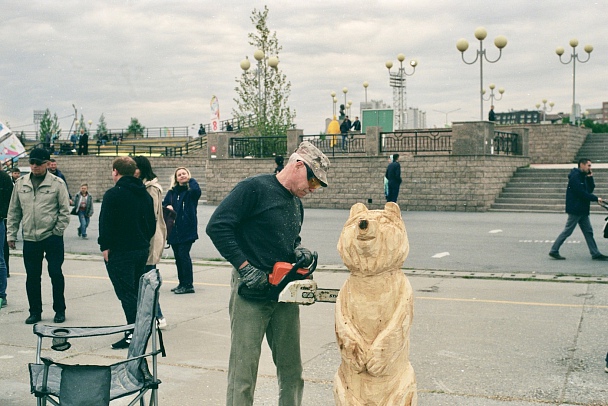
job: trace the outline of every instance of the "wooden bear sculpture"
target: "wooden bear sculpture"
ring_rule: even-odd
[[[417,391],[414,371],[409,360],[409,333],[413,315],[413,295],[409,281],[400,269],[409,252],[408,240],[399,205],[389,202],[383,210],[369,210],[362,204],[358,203],[351,207],[349,218],[342,231],[337,248],[351,274],[341,289],[336,302],[335,328],[342,361],[334,381],[334,396],[336,405],[353,406],[404,406],[417,405]]]

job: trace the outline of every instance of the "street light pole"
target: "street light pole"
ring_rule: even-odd
[[[494,105],[494,101],[500,101],[502,98],[505,91],[505,89],[503,88],[499,88],[498,91],[500,95],[501,96],[496,96],[494,93],[495,86],[493,83],[489,85],[490,93],[487,99],[484,96],[486,92],[483,88],[482,93],[483,100],[490,101],[492,106]]]
[[[499,49],[499,55],[494,61],[487,58],[486,50],[483,46],[483,41],[487,36],[487,30],[483,27],[479,27],[475,30],[474,34],[477,40],[479,40],[480,46],[479,50],[476,53],[476,57],[472,62],[468,62],[465,60],[464,53],[469,47],[469,43],[463,38],[459,39],[456,45],[457,49],[461,52],[461,56],[464,63],[470,65],[474,65],[479,59],[480,65],[480,120],[484,121],[483,106],[483,92],[484,94],[483,85],[483,59],[490,63],[495,63],[502,57],[502,50],[507,44],[507,38],[502,35],[497,36],[494,41],[494,45]]]
[[[333,90],[330,94],[331,98],[332,96],[333,110],[333,117],[335,120],[336,116],[336,101],[337,103],[336,92],[334,91]]]
[[[385,65],[389,72],[389,83],[393,90],[393,106],[397,105],[397,114],[395,118],[395,127],[399,130],[405,129],[406,99],[405,101],[406,91],[406,77],[413,75],[418,64],[417,60],[413,59],[408,63],[413,69],[411,73],[406,73],[402,63],[405,59],[405,55],[401,53],[396,56],[400,66],[397,73],[392,73],[390,69],[394,66],[392,61],[387,61]]]
[[[438,112],[444,114],[445,114],[445,127],[448,128],[448,115],[451,113],[461,110],[461,108],[460,108],[445,112],[443,111],[435,110],[433,111]]]
[[[550,108],[548,110],[547,107],[547,99],[542,99],[543,107],[544,108],[540,109],[541,104],[539,103],[536,104],[536,108],[541,111],[543,112],[543,120],[541,121],[546,121],[546,112],[551,112],[554,105],[553,101],[549,103]]]
[[[276,70],[280,61],[277,56],[267,57],[263,50],[257,49],[254,53],[254,58],[257,62],[256,77],[258,88],[258,101],[256,110],[257,119],[258,123],[263,122],[263,130],[266,130],[266,107],[267,101],[266,74],[266,70],[263,62],[266,61],[269,67]],[[251,65],[246,55],[246,58],[240,62],[240,66],[246,75]],[[264,72],[264,78],[260,75]],[[264,87],[262,84],[264,81]]]
[[[580,63],[585,63],[589,61],[591,52],[593,51],[593,46],[587,44],[584,48],[584,50],[587,54],[587,59],[583,61],[579,57],[576,48],[579,44],[578,39],[574,38],[570,40],[569,44],[572,48],[572,52],[568,61],[563,61],[562,56],[565,51],[563,47],[557,47],[555,52],[558,56],[561,63],[566,65],[572,62],[573,66],[573,75],[572,73],[573,80],[572,103],[572,111],[570,120],[571,124],[577,125],[578,120],[579,116],[577,113],[575,98],[575,89],[576,67],[576,63],[577,59]]]
[[[370,84],[366,81],[364,81],[363,84],[363,86],[365,90],[365,102],[367,105],[367,89],[369,85]]]

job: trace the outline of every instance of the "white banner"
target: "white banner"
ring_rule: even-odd
[[[12,160],[25,151],[24,147],[15,134],[12,134],[9,136],[0,143],[0,161],[4,162],[8,160]]]
[[[213,95],[210,102],[211,114],[211,121],[210,130],[211,132],[215,132],[220,131],[220,116],[219,103],[218,98],[214,95]]]
[[[3,136],[11,133],[11,131],[4,123],[0,122],[0,138]]]

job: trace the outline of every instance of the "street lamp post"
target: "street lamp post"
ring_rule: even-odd
[[[349,100],[347,103],[347,110],[348,114],[347,114],[350,118],[351,114],[351,107],[353,102],[351,101],[353,100]]]
[[[365,90],[365,102],[367,105],[367,89],[369,85],[370,84],[366,81],[364,81],[363,84],[363,86]]]
[[[266,69],[264,69],[264,60],[272,69],[277,69],[279,62],[278,56],[267,57],[263,51],[258,49],[253,53],[254,58],[257,62],[256,77],[258,88],[258,99],[256,115],[258,116],[258,122],[261,121],[264,123],[264,129],[267,127],[265,126],[266,120],[266,105],[267,101],[266,92],[266,87],[261,85],[262,83],[266,84]],[[246,55],[246,58],[240,62],[240,66],[246,75],[251,65],[251,64]],[[261,77],[262,73],[264,74],[264,78]]]
[[[589,61],[591,52],[593,51],[593,46],[589,45],[585,45],[584,50],[587,54],[587,60],[581,60],[576,52],[576,48],[579,44],[578,39],[574,38],[570,40],[569,44],[572,48],[572,54],[570,54],[570,58],[567,62],[562,60],[562,56],[565,51],[563,47],[557,47],[555,52],[559,57],[561,63],[566,65],[572,62],[573,66],[573,71],[572,76],[573,80],[572,103],[571,124],[576,125],[580,116],[580,113],[576,107],[575,96],[575,87],[576,67],[576,63],[577,59],[580,63],[585,63]]]
[[[337,101],[336,92],[334,91],[333,90],[330,94],[331,98],[332,96],[333,110],[333,117],[335,120],[336,114],[336,105]]]
[[[543,120],[541,121],[546,121],[546,114],[547,112],[551,112],[554,105],[553,101],[549,103],[550,108],[548,110],[547,107],[547,99],[543,99],[542,101],[543,107],[544,108],[540,109],[541,104],[539,103],[536,104],[536,108],[541,111],[543,112]]]
[[[474,34],[476,38],[480,43],[480,47],[478,51],[476,51],[476,57],[472,62],[468,62],[465,60],[464,53],[469,47],[469,43],[463,38],[459,39],[456,45],[457,49],[461,52],[461,56],[464,63],[470,65],[474,65],[479,59],[480,65],[480,120],[484,121],[483,106],[483,62],[484,58],[488,63],[495,63],[502,57],[502,50],[507,44],[507,38],[502,35],[497,36],[494,41],[494,45],[499,49],[499,55],[494,61],[487,58],[486,50],[483,46],[483,41],[487,36],[487,30],[483,27],[479,27],[475,30]]]
[[[461,110],[461,108],[460,108],[445,112],[443,111],[435,110],[433,111],[438,112],[444,114],[445,114],[445,127],[448,128],[448,115],[451,113]]]
[[[498,90],[498,94],[499,92],[500,96],[496,96],[494,92],[495,87],[494,83],[489,85],[490,93],[487,99],[484,96],[486,92],[484,88],[482,91],[482,96],[484,100],[489,101],[492,107],[494,105],[494,101],[500,101],[502,98],[505,91],[505,89],[503,88],[499,88]]]
[[[413,69],[411,73],[406,73],[402,63],[405,59],[405,55],[401,53],[396,56],[400,66],[397,73],[392,73],[390,69],[394,66],[392,61],[387,61],[385,65],[389,72],[389,83],[393,90],[393,105],[397,107],[397,114],[395,117],[395,126],[397,130],[405,129],[406,113],[406,77],[413,75],[418,64],[417,60],[413,59],[408,63]]]

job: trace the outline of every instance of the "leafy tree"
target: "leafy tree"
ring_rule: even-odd
[[[291,127],[296,114],[287,104],[290,93],[291,85],[278,66],[271,67],[268,62],[273,58],[277,58],[282,48],[278,43],[276,32],[270,32],[267,26],[268,9],[266,5],[263,11],[254,9],[250,18],[257,31],[248,34],[250,45],[263,52],[264,56],[259,62],[255,60],[247,63],[255,65],[249,71],[244,71],[236,81],[238,85],[235,89],[238,95],[234,100],[237,106],[232,112],[238,123],[245,123],[252,117],[250,127],[243,130],[247,135],[268,136],[286,135],[286,130]]]
[[[138,135],[143,137],[144,133],[145,127],[140,124],[137,118],[131,118],[131,121],[127,129],[127,135],[132,135],[136,138]]]
[[[50,142],[56,138],[60,136],[62,130],[59,124],[58,114],[57,116],[56,112],[52,117],[49,109],[47,108],[44,113],[39,125],[40,134],[39,135],[39,140],[42,142]]]
[[[585,119],[583,122],[584,127],[592,129],[592,133],[608,133],[608,124],[604,123],[597,123],[595,122],[591,119]]]
[[[78,134],[82,134],[87,132],[86,126],[86,122],[84,121],[84,117],[82,113],[81,116],[78,126],[77,132]]]
[[[50,110],[47,108],[44,113],[42,118],[39,124],[39,131],[40,129],[39,139],[41,142],[50,141],[50,136],[51,138],[52,132],[53,122],[52,122]]]
[[[108,133],[107,125],[106,123],[104,114],[102,113],[99,119],[99,121],[97,125],[96,136],[98,138],[100,138]]]

